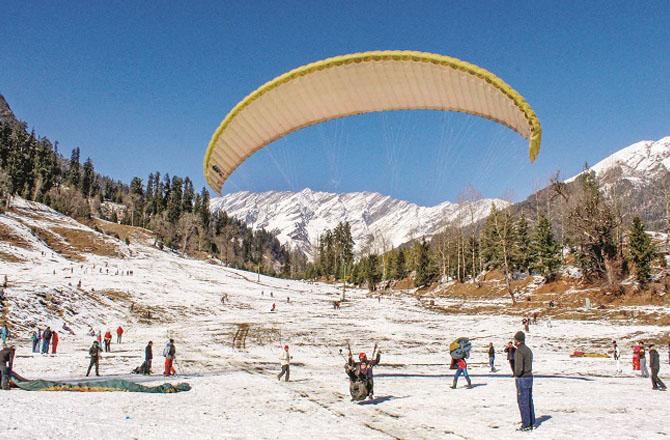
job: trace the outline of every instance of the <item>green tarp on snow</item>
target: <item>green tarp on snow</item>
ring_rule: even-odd
[[[188,383],[181,383],[174,385],[167,383],[156,386],[145,386],[130,381],[119,379],[115,379],[85,382],[58,382],[42,380],[28,380],[22,381],[14,377],[12,381],[18,388],[28,391],[63,391],[86,392],[104,392],[111,391],[132,392],[155,393],[175,393],[183,391],[189,391],[191,388]]]

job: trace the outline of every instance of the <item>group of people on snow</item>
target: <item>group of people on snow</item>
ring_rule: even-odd
[[[52,329],[48,326],[43,330],[38,328],[37,330],[31,332],[32,353],[40,353],[45,355],[49,353],[49,347],[50,345],[52,354],[56,354],[59,341],[59,335],[57,331]]]

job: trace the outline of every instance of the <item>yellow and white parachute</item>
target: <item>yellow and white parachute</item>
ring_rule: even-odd
[[[507,126],[529,140],[529,157],[533,162],[539,153],[541,138],[541,128],[538,118],[524,98],[496,75],[480,67],[454,58],[436,54],[412,51],[372,51],[329,58],[296,68],[266,83],[239,102],[227,115],[214,134],[207,149],[204,161],[204,174],[209,185],[219,194],[225,181],[238,166],[259,149],[296,130],[325,121],[352,115],[389,110],[429,109],[462,112],[486,118]]]

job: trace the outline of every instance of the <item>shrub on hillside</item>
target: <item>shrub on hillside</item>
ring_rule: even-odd
[[[83,197],[79,191],[68,188],[53,188],[49,191],[48,196],[52,208],[64,214],[74,218],[86,218],[90,217],[90,208],[87,200]]]

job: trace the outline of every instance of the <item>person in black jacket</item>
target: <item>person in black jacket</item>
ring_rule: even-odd
[[[100,352],[102,352],[102,349],[99,344],[97,340],[95,340],[89,350],[90,362],[86,375],[88,377],[93,366],[95,366],[95,372],[96,376],[100,376],[99,373],[99,364]]]
[[[512,341],[509,341],[507,347],[505,347],[504,351],[506,354],[508,362],[509,362],[512,373],[513,375],[514,373],[514,358],[516,349],[514,346]]]
[[[7,345],[3,345],[3,349],[0,352],[0,388],[3,390],[9,390],[9,382],[15,354],[15,346],[8,347]]]
[[[495,372],[497,371],[495,367],[495,350],[491,341],[489,344],[488,350],[489,364],[490,370],[491,372]]]
[[[514,340],[516,345],[516,350],[514,356],[514,373],[517,392],[517,401],[521,415],[522,420],[522,424],[519,431],[529,431],[533,429],[535,422],[535,416],[532,392],[533,384],[532,364],[533,358],[532,352],[525,344],[525,335],[522,331],[518,331],[514,336]]]
[[[654,345],[650,343],[648,353],[649,354],[651,373],[652,389],[657,390],[665,391],[666,387],[664,383],[659,379],[658,375],[660,368],[660,357]]]
[[[152,346],[152,341],[149,341],[145,349],[145,366],[143,374],[147,375],[151,374],[152,361],[153,357]]]
[[[359,362],[354,362],[350,351],[348,360],[345,366],[345,370],[349,376],[351,381],[355,381],[357,380],[362,381],[366,384],[367,392],[367,397],[374,400],[374,384],[373,367],[377,366],[380,363],[381,351],[377,351],[375,346],[373,353],[376,351],[375,359],[369,360],[364,352],[359,353]]]

